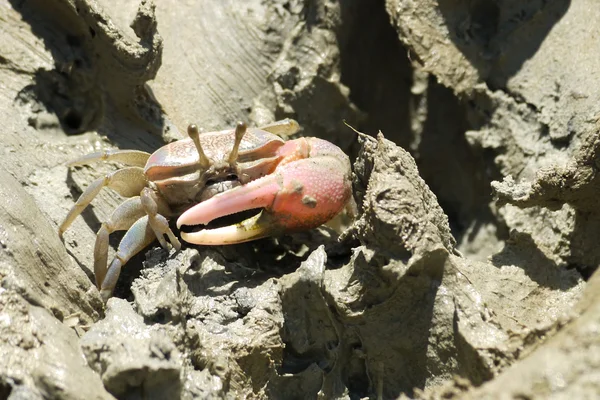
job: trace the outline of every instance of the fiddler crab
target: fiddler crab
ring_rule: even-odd
[[[121,163],[127,165],[92,182],[78,199],[59,228],[60,237],[104,187],[109,187],[128,199],[118,206],[97,233],[94,251],[94,269],[96,284],[105,302],[110,298],[123,266],[135,255],[157,239],[163,248],[169,248],[165,237],[176,250],[181,249],[181,243],[171,229],[167,218],[178,217],[176,224],[184,241],[199,245],[217,245],[239,243],[288,232],[312,229],[330,220],[345,207],[351,196],[351,170],[349,158],[340,148],[325,140],[309,137],[285,141],[279,135],[291,135],[299,130],[299,124],[290,118],[259,128],[249,128],[241,121],[235,128],[216,132],[200,133],[198,127],[192,124],[188,128],[189,137],[163,146],[152,154],[135,150],[110,150],[89,154],[69,163],[69,167],[85,165],[101,160]],[[248,210],[257,210],[257,214],[231,225],[208,229],[206,225],[219,218]],[[109,234],[126,229],[113,261],[108,265]]]

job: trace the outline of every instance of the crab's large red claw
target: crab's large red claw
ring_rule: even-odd
[[[190,233],[181,232],[182,239],[191,243],[205,245],[239,243],[282,233],[314,228],[328,221],[344,208],[351,195],[350,164],[347,156],[330,143],[315,139],[310,139],[317,142],[312,144],[311,158],[297,159],[278,166],[274,173],[229,191],[222,193],[191,208],[182,214],[177,221],[177,226],[206,224],[217,218],[246,210],[263,208],[259,214],[234,225],[213,229],[206,229]],[[319,155],[320,148],[327,150]]]

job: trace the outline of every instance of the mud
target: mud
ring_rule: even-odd
[[[111,0],[0,1],[0,116],[3,120],[0,195],[0,399],[59,398],[383,398],[594,398],[600,396],[598,327],[600,323],[598,200],[600,77],[597,70],[599,16],[593,0],[547,2],[395,0],[327,1],[119,2]],[[62,243],[55,230],[83,189],[93,180],[119,167],[113,164],[67,169],[65,162],[99,149],[128,148],[150,151],[179,138],[191,121],[207,130],[220,129],[241,120],[258,126],[287,116],[297,119],[304,128],[300,135],[325,137],[349,153],[353,161],[353,191],[357,212],[312,231],[230,246],[194,247],[166,251],[154,244],[127,263],[113,298],[103,305],[92,277],[95,232],[122,198],[109,190],[104,190],[67,232]],[[123,235],[111,234],[111,253]]]

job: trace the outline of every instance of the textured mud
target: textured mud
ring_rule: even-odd
[[[0,165],[0,399],[177,398],[457,398],[595,398],[600,396],[600,300],[599,251],[600,75],[597,63],[600,12],[594,1],[438,1],[430,0],[151,2],[100,0],[0,0],[0,109],[2,153]],[[230,246],[196,247],[167,251],[154,245],[127,263],[114,296],[105,307],[93,283],[92,260],[95,232],[122,198],[109,190],[104,190],[67,232],[62,243],[55,230],[83,189],[94,179],[119,167],[111,164],[67,170],[65,162],[98,149],[129,148],[151,151],[181,136],[181,130],[192,121],[209,130],[230,126],[240,119],[256,126],[286,117],[296,118],[305,129],[299,134],[327,138],[349,153],[353,160],[353,190],[358,212],[313,231]],[[110,245],[117,245],[121,235],[114,233]]]

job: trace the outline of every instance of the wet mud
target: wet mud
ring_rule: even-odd
[[[181,398],[372,399],[593,398],[600,396],[600,290],[599,261],[600,74],[596,72],[600,13],[592,0],[547,2],[398,0],[205,2],[84,0],[0,0],[0,106],[2,154],[0,165],[0,399]],[[56,228],[90,182],[120,167],[112,162],[68,169],[65,163],[84,154],[105,149],[154,150],[185,135],[185,126],[193,122],[207,131],[232,127],[238,119],[257,127],[289,116],[304,128],[298,135],[325,138],[349,153],[353,166],[353,200],[357,209],[318,229],[236,245],[203,247],[184,244],[181,251],[163,249],[155,242],[125,266],[113,298],[105,305],[93,281],[93,257],[96,232],[123,198],[109,189],[103,190],[60,240]],[[123,233],[116,231],[110,238],[110,258]]]

